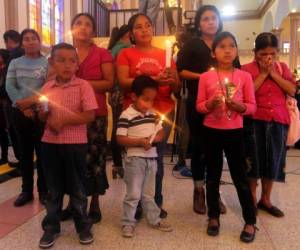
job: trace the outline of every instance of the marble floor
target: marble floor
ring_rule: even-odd
[[[170,233],[163,233],[148,227],[144,218],[136,227],[136,236],[132,239],[126,239],[121,236],[120,223],[122,211],[122,201],[124,197],[125,185],[121,179],[111,180],[111,161],[107,165],[110,187],[105,196],[101,197],[101,207],[103,218],[101,222],[93,227],[95,242],[89,246],[80,246],[72,221],[62,223],[62,234],[57,240],[53,249],[102,249],[147,250],[154,249],[165,250],[182,249],[233,250],[237,249],[284,250],[296,250],[300,249],[300,156],[300,150],[290,149],[288,153],[287,164],[287,180],[285,184],[275,184],[273,195],[274,204],[281,208],[286,213],[284,218],[274,218],[264,212],[259,211],[257,225],[259,229],[255,243],[247,244],[239,242],[239,235],[243,225],[240,208],[235,190],[231,183],[229,174],[225,167],[222,178],[226,184],[221,187],[223,199],[227,206],[227,214],[221,217],[221,228],[220,235],[214,238],[207,236],[206,231],[207,217],[203,215],[197,215],[192,210],[192,195],[193,187],[191,179],[183,179],[177,174],[171,173],[174,163],[170,162],[170,157],[165,157],[165,166],[164,193],[165,200],[164,207],[169,213],[167,220],[174,227],[174,231]],[[0,250],[21,250],[38,249],[38,243],[42,232],[40,224],[45,212],[44,208],[40,205],[37,200],[21,208],[14,208],[12,204],[20,189],[20,178],[14,178],[0,184]]]

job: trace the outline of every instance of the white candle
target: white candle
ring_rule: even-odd
[[[160,120],[158,124],[155,125],[155,129],[153,134],[151,135],[150,139],[150,143],[151,145],[154,140],[158,132],[161,128],[162,125],[165,118],[165,117],[166,116],[162,115]]]
[[[166,64],[165,62],[166,68],[170,68],[171,66],[172,50],[172,42],[171,44],[170,40],[166,40]]]
[[[39,100],[42,105],[43,109],[44,112],[48,112],[49,111],[48,106],[48,99],[45,95],[41,95],[43,96],[40,96]]]

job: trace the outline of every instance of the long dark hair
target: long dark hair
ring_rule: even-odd
[[[227,38],[232,38],[237,49],[238,47],[237,42],[235,37],[232,33],[225,31],[218,33],[214,39],[211,50],[214,54],[216,48],[221,41]],[[237,56],[233,62],[233,66],[236,68],[240,68],[241,65],[240,64],[238,54]],[[217,64],[216,60],[214,63]]]
[[[84,16],[86,17],[91,21],[92,25],[93,32],[96,33],[97,28],[96,23],[96,22],[93,16],[88,13],[79,13],[77,14],[73,17],[73,18],[71,22],[71,28],[72,28],[76,21],[79,17]]]
[[[218,19],[219,25],[217,32],[218,33],[222,31],[223,29],[223,24],[219,10],[213,5],[203,5],[197,10],[196,15],[194,21],[194,25],[196,34],[201,37],[202,33],[199,29],[200,21],[202,17],[203,14],[207,11],[211,11],[215,13]]]
[[[111,50],[120,39],[128,32],[129,32],[129,28],[128,25],[124,24],[126,25],[122,25],[120,28],[116,27],[113,28],[111,34],[108,47],[108,50]]]
[[[20,37],[21,45],[23,44],[23,40],[25,35],[28,33],[30,33],[36,36],[40,43],[41,41],[40,37],[37,31],[36,30],[27,28],[28,29],[25,29],[21,32]]]
[[[255,40],[255,46],[254,51],[256,52],[259,50],[264,49],[268,47],[272,47],[278,49],[278,40],[276,36],[272,33],[268,32],[263,32],[258,35]]]
[[[151,25],[152,26],[153,26],[152,19],[151,21],[150,17],[142,13],[138,13],[130,17],[129,21],[128,22],[128,27],[131,34],[130,39],[133,45],[134,43],[135,45],[135,40],[133,39],[132,34],[135,22],[136,21],[138,17],[142,16],[146,17],[149,22]]]

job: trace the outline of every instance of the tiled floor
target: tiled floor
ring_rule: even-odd
[[[239,242],[239,234],[243,226],[240,208],[233,185],[223,185],[221,189],[223,199],[227,205],[228,213],[221,218],[221,229],[219,237],[211,238],[205,234],[207,220],[206,216],[195,215],[192,210],[192,181],[188,179],[177,179],[172,174],[172,164],[169,157],[165,158],[165,174],[164,185],[165,207],[169,213],[168,220],[174,228],[173,233],[163,233],[149,228],[144,219],[138,224],[136,231],[136,237],[132,239],[125,239],[121,237],[120,223],[125,186],[122,180],[112,180],[110,173],[110,163],[108,163],[108,170],[110,181],[110,188],[105,196],[101,197],[101,205],[103,216],[103,220],[93,228],[95,240],[94,244],[84,247],[80,245],[72,222],[62,222],[62,232],[53,249],[123,249],[157,249],[161,250],[170,249],[206,249],[211,250],[220,249],[233,250],[238,249],[283,250],[296,250],[300,249],[300,158],[300,150],[289,150],[288,155],[287,174],[287,184],[275,184],[273,196],[274,204],[283,209],[286,215],[284,218],[274,218],[263,212],[259,212],[257,225],[260,229],[257,233],[256,241],[249,245]],[[14,208],[12,204],[13,198],[18,194],[20,187],[20,178],[16,178],[0,184],[0,249],[5,250],[9,249],[16,250],[38,249],[38,242],[42,232],[40,224],[45,212],[36,201],[22,208]],[[231,181],[228,173],[225,169],[222,179],[227,182]]]

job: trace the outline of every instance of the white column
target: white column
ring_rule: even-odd
[[[70,34],[71,26],[71,18],[72,20],[71,13],[71,9],[70,4],[71,6],[71,0],[64,0],[64,41],[71,44],[73,43],[71,33]]]
[[[20,33],[23,29],[30,27],[29,26],[29,10],[27,2],[29,1],[22,0],[18,0],[18,6],[16,11],[18,20],[18,29]]]
[[[293,70],[297,68],[297,57],[299,50],[299,34],[298,30],[300,27],[300,13],[291,13],[290,16],[290,26],[291,28],[290,33],[291,37],[290,42],[289,64],[291,70]]]
[[[0,0],[0,34],[2,35],[6,30],[5,12],[4,0]],[[1,36],[0,38],[0,48],[5,48],[5,45],[3,40]]]

